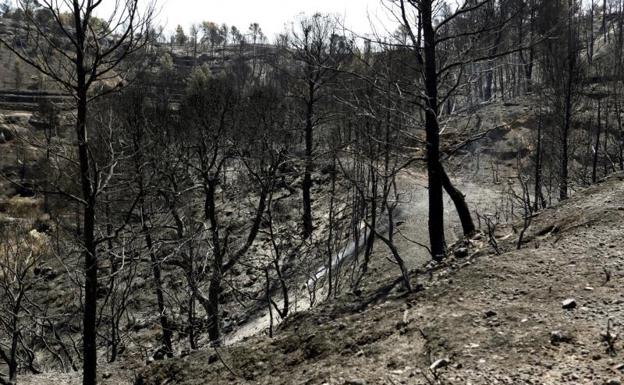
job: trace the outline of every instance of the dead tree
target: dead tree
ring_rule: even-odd
[[[424,90],[424,96],[414,95],[412,102],[420,106],[425,114],[425,134],[429,203],[429,219],[428,224],[432,257],[436,260],[442,260],[446,255],[446,244],[444,232],[444,221],[443,190],[445,186],[456,206],[466,233],[474,232],[474,226],[469,226],[473,219],[465,215],[470,213],[461,194],[456,188],[451,188],[450,179],[446,178],[441,161],[440,142],[440,125],[439,120],[440,108],[460,86],[463,80],[463,69],[466,64],[487,61],[519,51],[522,47],[506,50],[494,50],[494,47],[475,47],[473,43],[467,42],[467,48],[443,56],[438,50],[443,47],[447,47],[453,43],[498,32],[512,19],[508,17],[499,22],[459,28],[455,25],[457,21],[491,4],[493,0],[465,1],[440,20],[435,20],[433,0],[416,0],[412,1],[400,0],[395,3],[398,9],[397,16],[410,41],[410,48],[415,56],[418,65],[421,84]]]
[[[569,175],[570,139],[573,133],[574,117],[580,101],[580,90],[583,80],[583,72],[582,63],[579,56],[581,51],[577,14],[579,10],[578,5],[574,0],[549,3],[551,15],[542,17],[552,18],[552,13],[558,15],[553,27],[546,26],[542,27],[552,36],[558,37],[557,41],[550,39],[546,39],[541,46],[542,50],[544,85],[545,96],[552,115],[557,116],[559,156],[558,174],[559,182],[559,200],[566,200],[569,195]]]
[[[189,166],[193,173],[196,181],[197,190],[201,191],[203,204],[203,222],[207,230],[207,235],[211,242],[207,296],[200,288],[201,279],[192,288],[199,302],[208,315],[208,331],[210,340],[214,343],[220,343],[220,313],[219,306],[223,279],[246,254],[259,232],[280,159],[273,148],[266,143],[263,137],[257,138],[262,145],[253,142],[251,138],[267,132],[257,129],[260,119],[255,119],[249,128],[249,122],[244,120],[241,113],[244,106],[241,96],[233,86],[234,80],[228,77],[211,78],[207,73],[196,73],[186,96],[186,124],[194,133],[187,138],[186,146],[191,155]],[[246,190],[255,195],[255,205],[247,222],[251,223],[237,246],[232,241],[232,226],[225,224],[220,211],[220,202],[216,190],[228,188],[223,182],[226,173],[225,164],[227,160],[233,162],[240,167],[236,172],[242,178],[248,178],[252,183],[246,184]],[[271,113],[271,108],[265,108],[264,113]]]
[[[151,208],[156,200],[154,190],[158,187],[153,185],[156,173],[153,155],[149,150],[152,145],[152,139],[160,134],[154,130],[154,126],[159,127],[148,119],[146,115],[150,112],[158,116],[158,111],[148,111],[148,103],[145,97],[149,91],[140,87],[134,87],[128,90],[127,95],[122,102],[126,110],[122,113],[124,132],[128,133],[132,151],[130,168],[134,170],[133,177],[137,198],[137,215],[140,225],[140,230],[144,239],[146,251],[150,259],[160,325],[162,329],[162,353],[169,357],[173,357],[172,337],[173,333],[170,323],[168,311],[165,303],[161,263],[158,246],[154,240],[153,217]]]
[[[312,173],[314,164],[315,138],[315,130],[328,119],[327,108],[323,108],[323,103],[327,102],[328,89],[335,78],[340,67],[345,58],[347,48],[345,40],[338,41],[337,28],[338,22],[330,17],[315,13],[313,17],[301,20],[298,29],[292,32],[291,41],[291,55],[301,68],[290,74],[293,86],[294,94],[302,107],[302,120],[304,139],[304,172],[302,184],[303,226],[303,239],[311,236],[313,229],[313,216],[311,203]]]

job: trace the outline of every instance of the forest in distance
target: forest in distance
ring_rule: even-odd
[[[159,1],[127,0],[4,0],[0,6],[0,384],[297,384],[474,384],[577,383],[618,385],[624,375],[618,332],[624,323],[622,217],[624,213],[624,101],[624,0],[378,0],[397,30],[360,35],[347,29],[339,16],[321,13],[296,15],[282,32],[270,40],[257,22],[244,29],[214,21],[176,27],[170,34],[157,24]]]

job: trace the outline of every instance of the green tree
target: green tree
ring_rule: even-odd
[[[176,28],[175,35],[175,43],[178,45],[184,45],[188,42],[188,38],[182,26],[180,25],[179,24]]]

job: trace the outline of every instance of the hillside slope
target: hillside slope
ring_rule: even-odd
[[[616,174],[600,184],[580,192],[563,204],[540,213],[533,221],[522,250],[515,251],[515,235],[499,238],[500,247],[509,251],[497,256],[486,249],[486,240],[479,236],[471,241],[467,257],[454,259],[417,278],[425,289],[407,296],[388,287],[359,296],[347,296],[304,313],[296,314],[281,326],[273,339],[258,336],[231,347],[195,352],[183,357],[152,364],[140,375],[137,384],[413,384],[441,383],[458,384],[560,384],[618,384],[624,373],[621,341],[615,340],[615,352],[609,352],[607,339],[614,340],[624,321],[624,293],[621,289],[624,282],[624,174]],[[575,299],[569,310],[562,304],[566,299]]]

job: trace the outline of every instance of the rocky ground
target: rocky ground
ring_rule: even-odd
[[[624,321],[623,264],[624,174],[616,174],[600,184],[579,192],[570,200],[535,216],[520,250],[515,250],[517,238],[510,227],[499,229],[498,245],[504,252],[500,255],[493,253],[486,236],[480,235],[456,249],[456,256],[443,265],[429,267],[428,272],[412,276],[424,286],[420,292],[407,294],[389,285],[372,288],[361,295],[345,295],[338,300],[294,316],[281,326],[274,338],[258,336],[230,347],[206,350],[148,366],[139,377],[139,384],[423,384],[433,383],[464,384],[619,384],[624,376],[623,346],[617,335]]]

